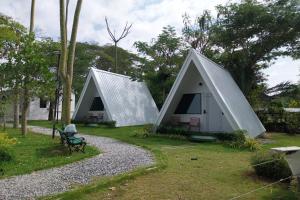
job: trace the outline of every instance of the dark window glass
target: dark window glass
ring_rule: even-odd
[[[47,108],[47,101],[40,98],[40,108]]]
[[[104,106],[102,101],[100,97],[95,97],[90,108],[90,111],[102,111],[104,110]]]
[[[184,94],[181,99],[175,111],[175,114],[201,114],[201,109],[202,111],[201,104],[201,95],[200,93],[198,94]]]

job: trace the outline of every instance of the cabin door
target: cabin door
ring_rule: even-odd
[[[208,94],[206,97],[206,119],[207,131],[210,132],[220,132],[222,129],[222,112],[219,107],[216,101],[212,95],[213,94]]]

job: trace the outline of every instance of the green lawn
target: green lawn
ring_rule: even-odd
[[[140,169],[134,172],[115,177],[95,180],[93,184],[76,188],[72,191],[53,197],[47,197],[51,199],[123,199],[127,200],[142,199],[228,199],[258,188],[271,182],[261,179],[255,175],[252,169],[249,165],[250,158],[254,153],[249,151],[232,149],[221,144],[211,143],[192,143],[185,140],[171,139],[157,136],[153,136],[146,138],[134,136],[136,131],[142,129],[142,127],[109,128],[103,127],[94,128],[78,125],[77,127],[80,132],[87,134],[111,137],[130,143],[142,146],[152,151],[156,157],[157,161],[157,169],[149,171],[144,169]],[[281,184],[258,191],[241,199],[298,199],[295,190],[294,192],[295,185],[290,189],[286,184]],[[275,146],[300,145],[300,136],[289,136],[285,134],[277,134],[273,133],[271,138],[275,143],[262,146],[266,150]],[[49,126],[46,122],[31,122],[31,124]],[[190,160],[195,156],[198,160]]]
[[[4,170],[4,175],[0,176],[0,178],[5,178],[14,175],[18,175],[32,172],[38,170],[49,168],[62,165],[80,160],[86,158],[99,154],[99,152],[95,147],[87,146],[85,153],[75,152],[70,155],[68,149],[60,144],[60,141],[58,137],[53,139],[49,136],[33,133],[30,132],[26,137],[22,136],[18,129],[7,128],[5,133],[8,133],[9,137],[13,137],[17,139],[17,144],[10,148],[9,151],[13,158],[11,161],[0,164],[0,168]]]

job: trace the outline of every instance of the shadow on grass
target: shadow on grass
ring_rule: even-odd
[[[50,157],[65,156],[69,156],[70,154],[68,148],[60,144],[56,144],[56,145],[49,147],[40,148],[36,149],[36,153],[38,157],[42,157],[46,158]]]

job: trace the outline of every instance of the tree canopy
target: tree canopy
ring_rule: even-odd
[[[296,57],[298,53],[300,40],[300,12],[297,0],[283,0],[263,1],[247,0],[240,3],[232,3],[222,6],[217,6],[217,18],[211,19],[211,16],[206,12],[197,20],[196,26],[186,25],[183,31],[185,37],[194,48],[199,48],[199,45],[195,47],[196,41],[206,39],[206,50],[202,52],[207,56],[221,64],[230,71],[232,75],[246,96],[248,96],[251,92],[258,84],[263,82],[265,78],[260,70],[266,68],[279,56],[284,56],[288,55]],[[209,22],[213,23],[210,26]]]
[[[136,42],[135,46],[137,50],[142,57],[141,62],[139,67],[140,73],[140,78],[146,81],[156,103],[159,108],[162,106],[165,99],[171,88],[179,70],[183,62],[184,56],[186,52],[183,42],[181,37],[176,35],[175,28],[171,26],[163,27],[162,33],[158,35],[157,39],[152,39],[151,43],[141,42]]]

